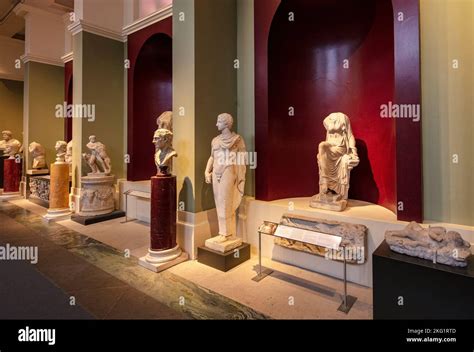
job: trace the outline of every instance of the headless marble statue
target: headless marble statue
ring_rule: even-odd
[[[40,144],[36,142],[32,142],[29,146],[29,152],[30,152],[32,157],[33,157],[32,169],[37,170],[44,169],[46,168],[45,153],[45,148]]]
[[[349,119],[344,113],[333,113],[324,120],[324,126],[327,132],[325,141],[321,142],[319,146],[317,158],[319,170],[319,194],[313,197],[310,203],[311,207],[337,211],[341,211],[345,209],[347,205],[351,170],[358,165],[360,161],[357,153],[355,137],[354,137]]]

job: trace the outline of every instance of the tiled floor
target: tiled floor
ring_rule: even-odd
[[[82,306],[98,318],[124,318],[167,319],[172,318],[223,319],[259,319],[268,317],[280,319],[372,319],[372,289],[349,283],[349,294],[356,296],[358,300],[348,315],[337,311],[342,299],[343,286],[340,280],[273,261],[264,258],[264,265],[275,269],[275,273],[258,284],[250,279],[256,274],[258,261],[256,257],[227,273],[223,273],[194,261],[188,261],[159,274],[155,274],[137,265],[137,257],[143,256],[148,250],[149,226],[134,222],[123,224],[123,218],[85,227],[71,221],[64,221],[57,224],[47,224],[40,221],[45,209],[24,200],[0,204],[0,223],[6,218],[9,228],[16,228],[0,235],[0,241],[13,238],[24,245],[40,245],[40,259],[37,268],[69,295],[73,295]],[[128,259],[125,255],[127,248],[133,256]],[[22,233],[24,237],[14,235],[18,232]]]

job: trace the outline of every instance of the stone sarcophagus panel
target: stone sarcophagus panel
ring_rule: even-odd
[[[280,237],[275,237],[275,244],[283,247],[324,257],[328,259],[339,261],[343,261],[345,256],[346,261],[351,264],[364,264],[367,259],[366,251],[367,247],[367,234],[368,230],[365,225],[326,220],[289,214],[284,214],[280,221],[280,225],[282,225],[341,237],[339,249],[333,250],[320,246]]]
[[[101,175],[96,176],[90,176],[82,177],[81,180],[82,187],[81,188],[80,207],[78,215],[83,216],[92,216],[103,215],[111,213],[115,210],[115,188],[114,184],[115,178],[113,175],[109,176]]]

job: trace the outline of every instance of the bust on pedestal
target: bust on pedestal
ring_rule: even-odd
[[[211,155],[208,161],[205,173],[205,179],[208,184],[212,183],[218,219],[219,231],[219,235],[210,239],[205,242],[206,247],[221,253],[225,253],[241,246],[243,241],[237,237],[236,220],[236,212],[241,202],[244,193],[246,169],[246,165],[240,155],[246,155],[246,149],[245,144],[241,136],[231,131],[233,123],[233,118],[229,113],[219,114],[216,126],[221,134],[212,141]]]
[[[160,116],[157,123],[159,128],[154,135],[153,142],[155,145],[155,162],[157,169],[157,175],[151,178],[151,222],[150,231],[151,243],[148,255],[140,259],[140,265],[156,272],[161,271],[178,264],[188,259],[188,255],[182,251],[177,243],[176,238],[177,204],[177,194],[176,177],[171,174],[173,158],[177,157],[177,153],[172,147],[171,112],[166,112]]]
[[[77,214],[80,216],[87,217],[110,214],[114,212],[115,208],[115,176],[111,174],[111,161],[106,152],[106,146],[97,140],[95,135],[91,135],[87,147],[91,153],[89,154],[84,153],[83,157],[91,169],[87,176],[81,177],[81,188],[80,205]]]
[[[324,126],[327,131],[326,140],[320,143],[317,158],[319,170],[319,185],[320,193],[313,197],[310,203],[310,207],[336,211],[343,211],[347,205],[350,182],[350,173],[352,169],[358,165],[360,161],[357,154],[356,143],[348,116],[342,113],[333,113],[324,120]]]
[[[58,141],[55,146],[57,155],[55,164],[51,164],[50,188],[49,199],[49,208],[44,218],[49,221],[54,220],[64,220],[70,217],[71,213],[69,206],[69,166],[65,161],[67,143],[63,141]]]

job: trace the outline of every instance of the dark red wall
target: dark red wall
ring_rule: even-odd
[[[362,163],[352,172],[350,198],[372,202],[396,211],[397,197],[397,169],[400,159],[397,155],[397,120],[380,118],[380,105],[396,100],[396,62],[393,9],[391,0],[338,1],[318,0],[264,0],[255,3],[256,87],[256,145],[259,156],[259,165],[256,176],[257,199],[270,200],[292,197],[311,196],[318,192],[317,145],[326,138],[322,120],[332,112],[343,112],[350,117]],[[421,197],[411,201],[415,209],[421,205]],[[295,12],[295,22],[288,21],[288,12]],[[295,116],[288,116],[288,107],[295,107]],[[349,59],[350,69],[343,68],[343,59]],[[417,28],[412,28],[409,35],[418,34]],[[416,172],[404,178],[420,177]],[[412,219],[418,220],[418,215],[412,214]]]
[[[70,62],[65,63],[65,78],[64,82],[65,86],[65,100],[69,104],[73,104],[73,61],[68,61]],[[64,140],[67,142],[71,141],[73,136],[72,133],[72,128],[73,122],[72,118],[66,118],[64,124]]]
[[[128,180],[134,181],[147,180],[157,172],[154,163],[154,146],[152,142],[154,132],[156,128],[156,118],[165,111],[172,110],[172,19],[168,18],[160,22],[132,34],[128,38],[128,56],[131,66],[128,72],[128,153],[130,157],[130,163],[128,167]]]

